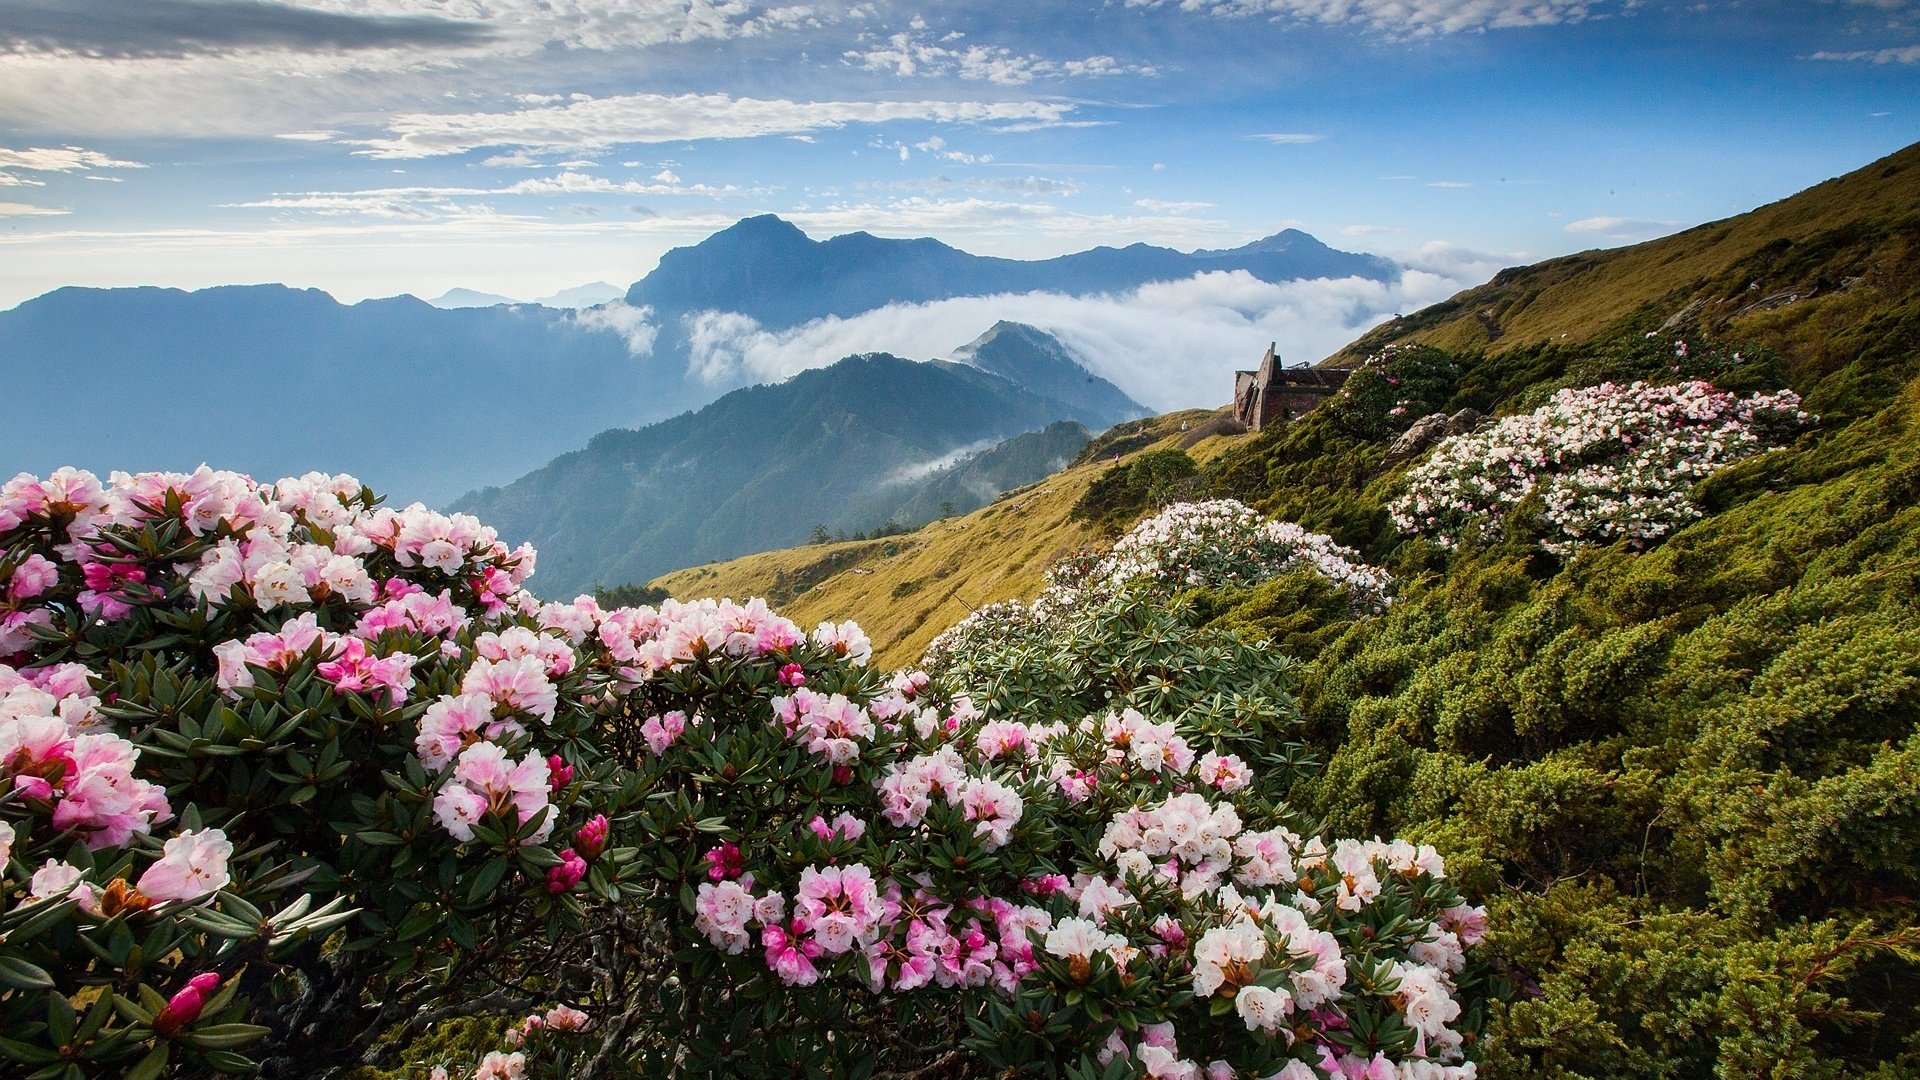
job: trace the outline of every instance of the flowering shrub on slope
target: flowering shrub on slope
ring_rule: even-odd
[[[1407,492],[1388,507],[1396,524],[1403,532],[1427,534],[1451,548],[1469,526],[1476,523],[1497,536],[1501,519],[1523,499],[1538,491],[1551,533],[1542,546],[1564,555],[1587,543],[1650,542],[1701,515],[1686,494],[1691,485],[1719,468],[1767,449],[1814,418],[1799,410],[1800,398],[1790,390],[1742,397],[1697,381],[1670,386],[1604,384],[1556,393],[1548,405],[1474,432],[1449,438],[1409,474]]]
[[[1187,587],[1250,586],[1300,568],[1311,569],[1346,591],[1359,611],[1381,611],[1388,605],[1392,579],[1386,571],[1360,563],[1358,553],[1290,522],[1268,521],[1234,499],[1179,503],[1139,522],[1103,556],[1084,552],[1066,557],[1048,570],[1046,587],[1031,604],[1008,600],[985,606],[932,640],[922,662],[932,667],[961,662],[967,654],[1010,639],[1041,641],[1072,614],[1089,607],[1119,603],[1130,589],[1162,596]]]
[[[1142,686],[1130,705],[1066,716],[989,694],[990,711],[924,675],[873,673],[868,641],[851,622],[805,631],[759,604],[709,600],[603,612],[591,599],[543,605],[520,588],[534,564],[471,518],[383,508],[351,478],[312,475],[270,486],[206,469],[190,474],[19,476],[0,489],[0,860],[0,1054],[34,1075],[158,1075],[170,1068],[246,1072],[249,1045],[281,1076],[379,1057],[382,1030],[401,1047],[446,1012],[535,1016],[471,1075],[781,1074],[795,1063],[912,1057],[912,1018],[973,1025],[975,1050],[1011,1067],[1053,1069],[1121,1055],[1147,1075],[1316,1075],[1399,1068],[1408,1075],[1471,1075],[1460,1059],[1481,1018],[1469,955],[1480,917],[1448,885],[1430,848],[1302,839],[1258,785],[1273,733],[1236,727],[1221,694]]]

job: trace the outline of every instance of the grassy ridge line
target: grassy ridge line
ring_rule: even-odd
[[[1463,292],[1445,302],[1382,325],[1327,358],[1329,363],[1354,363],[1394,341],[1418,341],[1456,352],[1483,350],[1497,353],[1520,345],[1591,339],[1647,305],[1659,305],[1662,318],[1698,300],[1700,316],[1722,320],[1756,302],[1785,291],[1799,291],[1804,298],[1785,307],[1806,307],[1805,290],[1815,288],[1812,308],[1843,301],[1847,287],[1843,280],[1821,280],[1782,246],[1786,238],[1857,255],[1855,273],[1872,274],[1882,238],[1859,223],[1912,221],[1920,204],[1920,143],[1852,172],[1742,215],[1700,225],[1677,234],[1624,248],[1587,251],[1501,272],[1490,283]],[[1834,260],[1823,260],[1816,271],[1830,271]]]
[[[1070,511],[1090,484],[1113,465],[1111,454],[1066,469],[965,516],[932,523],[914,533],[880,539],[780,549],[672,572],[649,582],[678,598],[767,596],[782,613],[808,627],[822,620],[856,619],[873,640],[876,665],[892,667],[914,663],[933,637],[977,608],[1000,600],[1032,598],[1041,589],[1045,570],[1062,555],[1103,538],[1092,524],[1071,520]],[[1187,410],[1122,425],[1114,431],[1132,432],[1144,424],[1153,442],[1121,456],[1126,461],[1138,454],[1181,444],[1183,421],[1195,427],[1218,414],[1207,410]],[[1207,461],[1234,440],[1214,436],[1186,449],[1196,461]]]

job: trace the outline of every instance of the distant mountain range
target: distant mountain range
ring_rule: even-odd
[[[562,290],[552,295],[529,302],[546,307],[574,309],[590,307],[621,298],[625,292],[623,288],[604,282],[595,282]],[[438,297],[426,301],[434,306],[444,308],[484,307],[496,305],[530,303],[505,296],[463,288],[453,288]]]
[[[1101,247],[1053,259],[1030,261],[974,256],[933,239],[885,239],[861,231],[817,242],[782,218],[766,215],[744,219],[696,245],[667,252],[654,271],[627,291],[626,303],[668,316],[710,309],[744,313],[768,328],[785,328],[826,316],[846,317],[897,303],[919,303],[958,297],[1041,291],[1075,296],[1126,291],[1151,282],[1183,279],[1202,272],[1244,270],[1265,281],[1355,277],[1392,281],[1400,273],[1396,264],[1380,257],[1333,250],[1308,234],[1290,229],[1236,249],[1187,253],[1140,243],[1123,248]]]
[[[516,475],[582,443],[591,432],[662,418],[711,399],[711,391],[685,379],[671,360],[633,356],[620,336],[589,327],[570,312],[531,306],[441,310],[409,296],[342,305],[322,291],[263,285],[204,289],[59,289],[0,314],[0,378],[20,396],[35,388],[47,407],[12,409],[0,432],[0,473],[47,472],[64,464],[104,470],[191,469],[202,461],[268,478],[314,470],[351,472],[400,501],[443,503],[477,486]]]
[[[350,471],[399,500],[444,505],[463,492],[516,477],[608,428],[634,428],[710,402],[752,377],[692,369],[691,317],[706,312],[737,313],[770,330],[935,299],[1039,290],[1070,295],[1116,292],[1211,270],[1243,270],[1267,282],[1326,276],[1393,277],[1395,265],[1376,257],[1339,252],[1294,229],[1236,249],[1187,253],[1137,244],[1030,262],[975,256],[930,239],[894,240],[858,233],[815,242],[787,221],[766,216],[747,219],[694,245],[672,251],[619,302],[573,311],[457,291],[431,303],[406,296],[344,305],[320,291],[265,284],[201,290],[63,288],[0,313],[0,376],[16,387],[41,387],[49,400],[86,400],[86,422],[65,409],[16,409],[0,429],[0,475],[75,465],[96,469],[189,469],[203,461],[268,477],[311,470]],[[1028,372],[1033,386],[1069,407],[1029,418],[1036,428],[1059,419],[1114,414],[1119,387],[1097,388],[1056,342],[1052,373]],[[552,304],[583,302],[598,285],[547,297]],[[996,371],[990,339],[973,362]],[[937,355],[955,343],[930,340],[923,355]]]
[[[917,362],[885,354],[856,355],[777,384],[740,389],[699,410],[638,430],[611,430],[509,485],[474,493],[454,505],[493,525],[512,543],[530,539],[541,552],[534,588],[546,597],[569,597],[596,584],[642,582],[672,569],[804,541],[816,525],[833,532],[867,532],[886,522],[914,526],[948,512],[969,513],[1002,491],[1045,476],[1072,458],[1097,430],[1148,411],[1068,358],[1057,342],[1033,328],[1003,322],[959,352],[971,362]]]

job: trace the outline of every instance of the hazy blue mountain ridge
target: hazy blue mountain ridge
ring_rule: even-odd
[[[745,313],[769,328],[784,328],[829,315],[846,317],[895,303],[925,302],[964,296],[1043,291],[1074,295],[1126,291],[1154,281],[1180,280],[1205,271],[1245,270],[1266,281],[1357,276],[1378,280],[1396,279],[1398,266],[1381,257],[1337,251],[1303,232],[1289,230],[1238,248],[1190,253],[1138,243],[1124,248],[1101,247],[1051,259],[1027,261],[972,255],[930,238],[888,239],[857,231],[818,242],[778,216],[764,215],[741,221],[695,245],[666,252],[656,269],[627,291],[627,303],[668,314],[718,309]]]
[[[1010,438],[1068,420],[1102,428],[1145,411],[1102,380],[1073,387],[1084,396],[1115,401],[1116,408],[1068,401],[961,362],[907,360],[886,354],[864,354],[796,375],[783,383],[739,389],[702,408],[638,430],[611,430],[504,487],[475,492],[454,504],[495,526],[512,543],[530,539],[542,553],[533,586],[542,596],[568,597],[593,585],[646,580],[672,569],[804,541],[816,523],[835,531],[865,532],[891,519],[910,526],[938,516],[939,502],[952,501],[960,512],[979,507],[1003,488],[1046,476],[1073,435],[1057,430],[1044,448],[1011,449],[969,471],[965,459]]]
[[[190,469],[204,462],[269,478],[315,470],[351,472],[402,501],[442,502],[491,479],[513,476],[580,444],[589,432],[661,418],[710,398],[671,358],[633,356],[619,336],[581,326],[569,312],[530,306],[441,310],[408,295],[344,305],[318,290],[261,285],[203,289],[60,289],[0,313],[0,374],[12,387],[48,387],[51,407],[13,410],[0,434],[0,470],[45,473],[65,464],[96,470]],[[57,407],[57,395],[84,396],[86,409]]]
[[[87,400],[87,423],[60,409],[17,410],[0,432],[0,475],[75,465],[92,469],[191,469],[203,461],[267,478],[312,470],[349,471],[398,500],[442,505],[460,493],[520,475],[608,428],[634,428],[713,400],[744,382],[744,373],[712,382],[693,370],[684,317],[703,310],[742,312],[773,328],[905,302],[1033,290],[1070,294],[1117,291],[1212,269],[1242,269],[1270,281],[1324,275],[1390,277],[1398,271],[1384,259],[1335,251],[1293,230],[1235,249],[1187,254],[1146,245],[1102,249],[1033,262],[975,256],[931,239],[891,240],[860,232],[816,242],[787,221],[766,215],[745,220],[693,246],[674,250],[626,293],[629,303],[649,307],[652,330],[638,327],[639,313],[618,306],[575,312],[526,303],[444,309],[410,295],[343,305],[321,291],[260,284],[202,290],[63,288],[0,312],[0,376]],[[1057,343],[1047,355],[1026,355],[1018,372],[987,349],[973,361],[1072,406],[1004,435],[1075,417],[1097,428],[1139,412],[1116,387],[1098,384]]]

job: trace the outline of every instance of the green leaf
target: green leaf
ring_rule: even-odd
[[[467,902],[477,903],[492,893],[504,877],[509,867],[508,859],[502,857],[497,857],[482,865],[472,876],[467,892]]]
[[[55,984],[49,973],[44,969],[21,958],[13,956],[0,956],[0,983],[18,990],[39,990],[52,989]]]
[[[264,1026],[238,1023],[230,1023],[196,1029],[186,1034],[185,1038],[197,1047],[210,1050],[228,1050],[251,1044],[260,1040],[270,1033],[270,1029]]]
[[[169,1060],[170,1048],[167,1043],[158,1044],[137,1064],[125,1074],[124,1080],[157,1080],[163,1073]]]
[[[72,1042],[76,1025],[76,1015],[71,1003],[64,995],[56,991],[50,991],[47,995],[48,1004],[47,1013],[48,1036],[53,1044],[63,1046]]]

